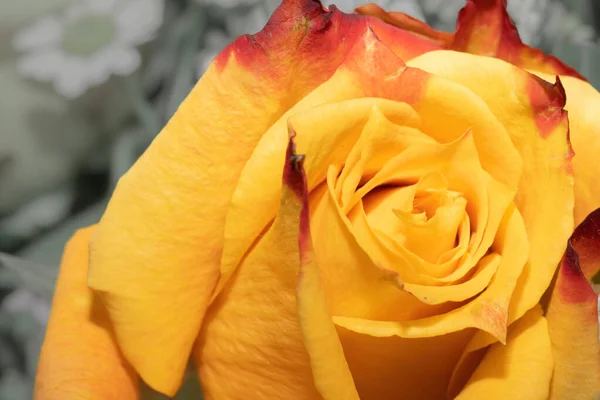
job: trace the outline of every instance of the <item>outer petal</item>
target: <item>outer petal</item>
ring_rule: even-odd
[[[501,60],[453,52],[442,51],[429,53],[410,61],[409,65],[446,77],[463,85],[482,98],[496,117],[506,128],[523,161],[523,173],[515,203],[523,216],[531,246],[529,260],[520,279],[511,303],[509,323],[513,322],[534,306],[549,286],[564,251],[564,247],[573,229],[573,181],[571,164],[572,152],[568,138],[569,121],[563,109],[565,98],[560,81],[553,85]]]
[[[403,13],[397,12],[387,12],[375,4],[369,4],[358,8],[356,12],[378,18],[387,23],[418,35],[429,40],[442,48],[502,59],[520,67],[546,73],[570,76],[585,80],[576,70],[566,65],[553,56],[544,54],[541,50],[528,46],[521,41],[516,28],[512,22],[506,8],[506,0],[468,0],[467,5],[459,12],[457,24],[457,31],[453,34],[437,31],[426,24]]]
[[[255,246],[211,307],[195,353],[205,391],[209,398],[222,399],[242,399],[250,395],[252,399],[320,399],[317,388],[326,399],[359,399],[350,395],[353,388],[352,379],[348,371],[341,369],[344,361],[340,346],[335,347],[336,336],[330,318],[326,321],[329,326],[329,332],[322,323],[324,308],[322,293],[312,293],[317,287],[312,269],[301,271],[301,259],[305,262],[309,237],[299,236],[299,231],[307,228],[306,184],[300,157],[294,154],[290,143],[286,157],[283,193],[278,214],[268,231]],[[302,277],[298,291],[298,302],[295,295],[300,273]]]
[[[457,29],[451,44],[450,49],[499,58],[522,68],[553,74],[573,76],[585,80],[576,70],[564,64],[558,59],[552,56],[544,54],[541,50],[525,45],[521,40],[515,26],[511,20],[507,10],[507,0],[468,0],[467,4],[459,13],[457,24]]]
[[[86,284],[88,265],[88,255],[89,240],[95,228],[88,228],[77,232],[67,245],[65,251],[53,301],[51,313],[38,365],[34,396],[36,400],[94,399],[99,400],[122,400],[139,399],[138,378],[133,370],[124,360],[115,342],[106,312]]]
[[[457,396],[455,400],[473,400],[486,399],[493,400],[516,399],[547,400],[554,363],[548,331],[548,325],[539,306],[537,306],[511,326],[506,345],[498,343],[492,345],[461,393]]]
[[[597,161],[597,157],[600,152],[600,115],[598,111],[600,107],[600,93],[588,83],[568,76],[561,77],[561,81],[565,88],[567,101],[565,108],[569,113],[571,141],[575,155],[573,159],[573,165],[575,181],[575,208],[574,212],[576,225],[580,224],[591,212],[600,207],[600,186],[597,182],[600,174],[600,165]],[[544,79],[551,82],[555,79],[552,75],[544,74],[532,71]]]
[[[284,172],[284,183],[286,187],[282,196],[282,202],[288,204],[300,203],[301,207],[295,207],[294,211],[299,212],[299,245],[300,271],[297,289],[298,314],[305,345],[310,356],[312,369],[316,386],[324,400],[360,400],[354,384],[353,378],[348,367],[340,341],[331,319],[331,314],[328,309],[326,296],[321,283],[321,278],[315,260],[309,223],[310,219],[308,189],[306,175],[303,166],[304,155],[300,158],[294,152],[294,145],[291,137],[287,154],[288,159]]]
[[[336,10],[325,11],[317,0],[285,0],[262,32],[252,36],[242,36],[221,53],[172,119],[141,158],[120,181],[92,242],[90,286],[99,291],[108,311],[124,354],[148,384],[160,392],[173,395],[181,381],[190,351],[220,275],[219,269],[226,213],[241,170],[264,132],[288,109],[332,74],[365,26],[367,18],[347,16]]]
[[[589,262],[597,265],[600,260],[599,232],[600,209],[593,213],[576,229],[568,246],[560,268],[548,307],[547,313],[549,332],[556,364],[552,381],[551,399],[595,399],[600,397],[600,350],[598,312],[598,296],[594,291],[582,271]],[[582,258],[577,254],[581,251]]]

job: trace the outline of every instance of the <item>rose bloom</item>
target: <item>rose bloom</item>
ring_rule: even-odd
[[[368,4],[350,16],[314,0],[285,0],[260,33],[239,37],[216,58],[187,99],[142,157],[120,181],[100,224],[77,232],[66,248],[35,383],[35,399],[138,399],[140,380],[170,397],[177,392],[191,359],[208,399],[321,399],[325,400],[440,399],[598,399],[600,385],[597,296],[589,283],[600,265],[600,199],[600,132],[600,95],[574,70],[521,42],[501,0],[469,0],[459,15],[455,34],[440,33],[412,18]]]

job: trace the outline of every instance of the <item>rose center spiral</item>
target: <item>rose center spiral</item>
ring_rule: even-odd
[[[398,187],[397,186],[381,187],[374,190],[363,199],[366,216],[374,232],[378,235],[395,242],[428,262],[435,263],[444,263],[453,257],[459,239],[461,227],[468,218],[466,211],[467,201],[461,193],[450,190],[444,186],[432,187],[421,182],[413,185]]]

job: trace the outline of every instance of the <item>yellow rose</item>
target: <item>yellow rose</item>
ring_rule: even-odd
[[[588,281],[600,266],[600,211],[593,212],[574,232],[572,150],[568,140],[569,124],[561,80],[551,83],[503,60],[447,50],[447,37],[431,39],[425,26],[414,24],[403,30],[374,15],[345,14],[312,0],[286,0],[259,34],[240,37],[221,53],[149,149],[120,182],[99,225],[78,232],[66,248],[36,382],[36,399],[138,399],[138,376],[156,390],[171,396],[179,389],[189,357],[195,362],[207,398],[212,399],[478,399],[592,399],[599,393],[600,365],[597,299]],[[468,42],[489,40],[484,29]],[[466,12],[476,28],[486,20]],[[502,1],[479,0],[467,6],[497,4]],[[557,60],[539,56],[566,71],[571,71]]]

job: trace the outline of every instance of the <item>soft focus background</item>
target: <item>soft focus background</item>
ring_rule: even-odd
[[[37,358],[48,316],[54,281],[64,244],[76,229],[96,222],[100,217],[116,181],[128,169],[174,112],[215,55],[236,36],[260,30],[280,0],[0,0],[0,400],[31,400]],[[600,29],[600,0],[509,0],[509,8],[524,41],[554,54],[582,72],[596,87],[600,87],[600,50],[597,33]],[[457,12],[466,0],[381,0],[374,2],[389,10],[404,11],[442,30],[453,31]],[[339,0],[331,2],[348,13],[364,1]]]

